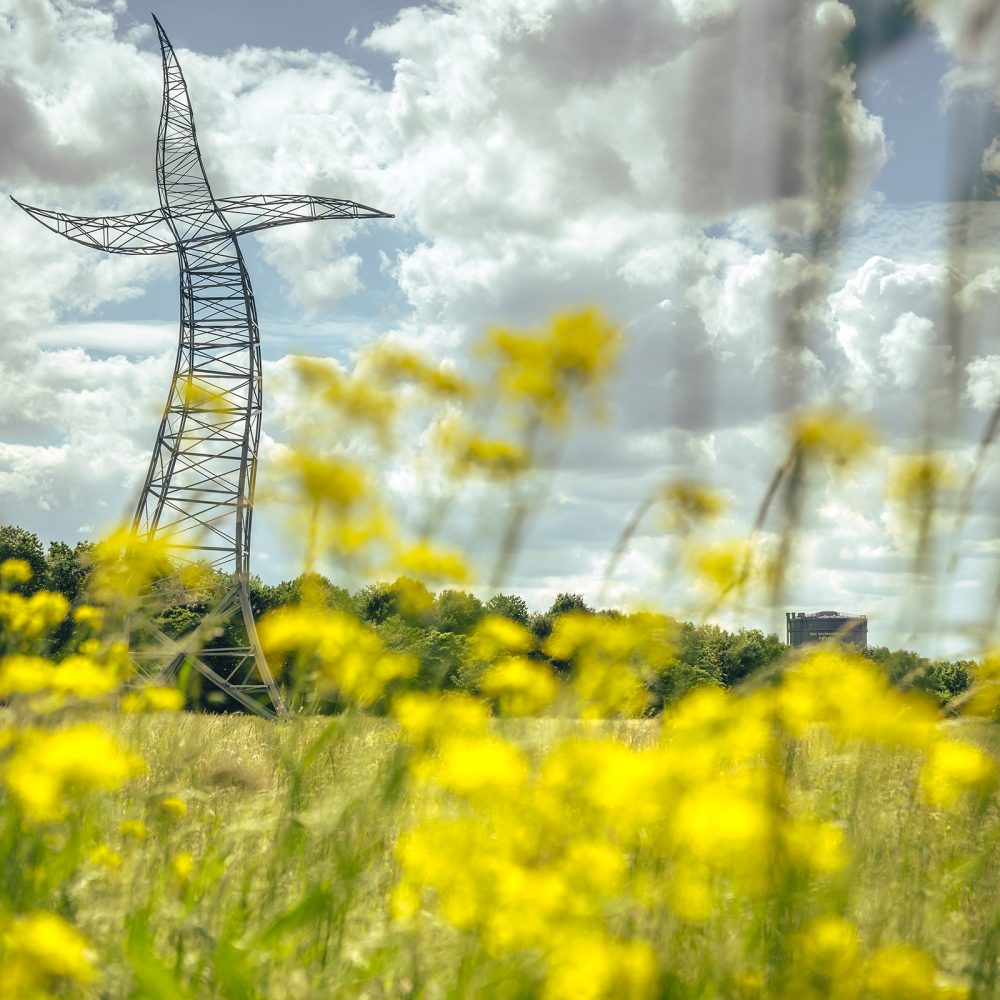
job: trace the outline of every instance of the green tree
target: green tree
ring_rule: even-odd
[[[468,592],[451,589],[447,589],[440,592],[434,600],[429,618],[431,627],[441,632],[460,634],[468,634],[484,614],[484,606],[480,600]]]
[[[498,593],[490,598],[484,605],[484,614],[502,616],[527,627],[529,623],[530,615],[528,607],[523,598],[517,595]]]
[[[766,635],[758,629],[740,628],[736,634],[723,633],[724,638],[719,649],[720,655],[718,663],[720,679],[725,686],[733,687],[751,675],[775,663],[785,652],[786,648],[775,634]]]
[[[51,542],[45,560],[45,584],[47,588],[61,593],[74,605],[79,602],[86,589],[91,570],[90,558],[93,546],[90,542],[79,542],[72,548],[64,542]]]
[[[355,593],[353,601],[360,619],[372,625],[382,624],[394,615],[398,615],[411,625],[425,625],[434,600],[433,596],[424,583],[405,577],[400,577],[392,583],[381,582],[365,586]]]
[[[594,609],[587,605],[581,594],[559,593],[548,611],[548,615],[555,616],[571,612],[594,613]]]
[[[46,562],[44,548],[37,535],[22,528],[11,525],[0,526],[0,563],[10,559],[17,559],[27,562],[33,574],[30,580],[22,584],[15,585],[12,589],[26,595],[33,594],[44,587],[46,580]]]

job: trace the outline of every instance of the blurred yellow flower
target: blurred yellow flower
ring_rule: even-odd
[[[497,699],[501,714],[513,716],[535,715],[551,705],[559,691],[559,682],[548,666],[522,656],[508,656],[499,660],[486,669],[480,679],[479,689],[485,696]]]
[[[656,498],[661,505],[667,531],[686,531],[699,524],[720,517],[725,511],[725,500],[721,495],[700,483],[688,480],[680,480],[666,485],[659,490]]]
[[[697,584],[714,599],[721,599],[731,594],[738,594],[746,587],[751,569],[751,549],[747,542],[740,540],[732,540],[705,543],[701,542],[686,546],[685,561]]]
[[[542,335],[503,328],[490,330],[483,346],[483,352],[497,363],[497,380],[501,393],[513,403],[525,404],[544,424],[560,428],[566,421],[569,402],[575,392],[587,394],[595,405],[600,401],[599,391],[611,370],[620,348],[621,338],[619,331],[596,309],[555,315]]]
[[[16,593],[0,592],[0,627],[5,631],[13,633],[24,639],[33,639],[39,637],[55,628],[65,619],[69,612],[69,603],[62,594],[46,591],[39,591],[28,598]]]
[[[906,944],[892,944],[877,949],[870,955],[865,964],[863,982],[866,994],[875,1000],[932,1000],[938,996],[936,962],[926,952]]]
[[[823,407],[800,412],[793,417],[791,429],[794,445],[804,456],[821,458],[838,468],[845,468],[866,457],[874,443],[874,434],[868,424],[834,407]]]
[[[146,840],[148,832],[145,822],[139,819],[125,819],[120,822],[118,828],[121,835],[126,838],[133,839],[140,842]]]
[[[162,799],[159,804],[161,810],[170,817],[176,819],[180,819],[187,815],[188,809],[187,803],[181,798],[177,796],[169,796]]]
[[[432,782],[443,789],[459,796],[509,794],[511,790],[521,787],[527,779],[530,771],[526,757],[519,749],[501,740],[455,736],[444,740],[433,756],[421,759],[415,766],[415,773],[420,780]]]
[[[925,801],[934,806],[947,809],[952,808],[958,804],[966,793],[973,791],[984,792],[993,787],[997,778],[997,764],[993,759],[977,747],[964,743],[941,739],[931,747],[920,775],[920,790]]]
[[[97,977],[96,958],[88,940],[61,916],[47,911],[36,911],[6,919],[0,926],[0,995],[16,1000],[33,1000],[51,995],[47,992],[55,987],[54,980],[88,983]]]
[[[380,697],[390,682],[415,676],[420,664],[412,655],[388,652],[377,633],[349,614],[305,605],[281,607],[267,615],[259,623],[258,631],[263,648],[268,657],[278,662],[287,654],[295,654],[312,663],[320,681],[330,684],[346,697],[362,706],[370,705]]]
[[[184,706],[186,700],[184,695],[178,688],[151,684],[126,693],[122,696],[120,704],[122,711],[129,713],[153,712],[164,711],[173,712],[180,711]]]
[[[416,383],[434,395],[446,398],[467,398],[471,393],[471,388],[467,382],[445,367],[427,360],[414,351],[396,344],[381,343],[366,351],[362,359],[362,367],[369,370],[392,390],[402,381]]]
[[[189,880],[195,869],[195,861],[193,855],[189,852],[181,852],[172,857],[170,864],[173,874],[180,882],[185,883]]]
[[[497,615],[487,615],[478,622],[471,633],[469,645],[471,657],[487,663],[502,654],[518,654],[528,652],[534,644],[534,637],[528,629],[511,619]]]
[[[418,579],[432,583],[465,583],[470,577],[470,571],[463,557],[459,552],[437,547],[425,541],[399,550],[396,558],[398,566],[403,573],[411,574]]]
[[[485,702],[459,692],[448,692],[440,695],[417,692],[409,692],[395,696],[392,702],[391,712],[400,725],[404,740],[417,747],[436,743],[448,736],[479,737],[487,732],[489,711]]]
[[[30,565],[27,561],[19,559],[8,559],[0,563],[0,583],[6,586],[29,582],[32,577],[32,571]]]
[[[98,631],[103,628],[105,615],[104,609],[90,605],[83,604],[74,609],[73,614],[74,621],[83,626]]]
[[[658,964],[653,949],[645,941],[622,941],[591,932],[567,936],[554,951],[550,960],[543,993],[544,1000],[642,1000],[656,995]]]
[[[96,867],[101,867],[113,870],[120,868],[124,860],[121,854],[111,848],[106,844],[101,844],[92,850],[88,858],[89,863]]]
[[[940,494],[953,490],[956,484],[955,470],[952,461],[944,456],[929,453],[910,456],[894,456],[890,462],[888,485],[888,498],[910,513],[921,514],[934,507]]]
[[[76,795],[102,790],[114,790],[145,769],[144,761],[134,755],[122,751],[111,737],[95,724],[79,724],[50,732],[38,730],[24,730],[18,736],[14,752],[4,767],[3,779],[8,789],[18,801],[27,821],[37,823],[59,819],[65,814],[68,801]]]

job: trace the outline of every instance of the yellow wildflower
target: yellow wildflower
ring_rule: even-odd
[[[854,925],[842,918],[824,915],[811,921],[792,940],[792,993],[804,997],[829,997],[833,1000],[847,1000],[857,997],[861,957],[858,933]]]
[[[902,692],[892,687],[883,673],[875,664],[853,651],[823,646],[811,651],[795,668],[788,671],[776,696],[779,712],[786,727],[795,735],[801,735],[810,725],[823,725],[839,740],[858,740],[923,749],[937,742],[938,711],[931,698],[915,692]]]
[[[509,794],[511,790],[522,786],[530,773],[528,763],[523,753],[511,744],[495,739],[453,737],[442,742],[435,756],[420,760],[416,765],[417,776],[459,796]]]
[[[180,882],[185,883],[190,879],[195,867],[195,861],[193,855],[189,852],[180,852],[172,858],[170,863],[173,874]]]
[[[145,766],[141,759],[122,751],[107,733],[95,724],[79,724],[65,729],[48,732],[29,729],[20,735],[13,754],[6,764],[3,779],[7,787],[18,801],[28,822],[39,823],[61,818],[66,813],[66,799],[77,793],[117,789],[129,778],[141,772]]]
[[[888,483],[888,499],[897,505],[911,518],[924,517],[936,506],[940,495],[954,489],[956,476],[953,463],[945,457],[929,453],[910,456],[896,456],[891,459]]]
[[[619,351],[621,340],[619,332],[596,309],[586,309],[579,312],[556,315],[543,335],[500,328],[489,331],[483,350],[497,361],[497,381],[502,393],[513,402],[527,403],[542,421],[552,426],[562,426],[565,422],[568,408],[567,402],[574,391],[587,392],[595,403],[598,399],[597,394]]]
[[[119,824],[119,832],[123,837],[140,841],[144,841],[148,835],[148,831],[145,822],[139,819],[124,819]]]
[[[936,964],[931,956],[921,950],[905,944],[893,944],[876,949],[865,962],[864,981],[868,996],[876,1000],[931,1000],[938,995]]]
[[[278,660],[291,652],[309,658],[314,662],[321,679],[330,683],[341,693],[361,706],[370,705],[380,697],[390,682],[414,676],[419,667],[418,660],[410,655],[388,652],[377,633],[347,613],[299,605],[281,608],[264,616],[258,630],[263,648],[269,657]]]
[[[437,447],[448,457],[452,475],[461,476],[476,472],[497,481],[510,479],[525,471],[530,463],[528,453],[522,445],[501,439],[492,439],[481,436],[465,424],[459,416],[450,414],[435,425],[435,436]]]
[[[367,496],[369,489],[368,476],[361,466],[342,459],[328,458],[301,451],[290,451],[284,464],[308,501],[328,504],[339,512],[347,511]]]
[[[739,593],[746,585],[751,570],[750,547],[745,541],[734,540],[721,542],[691,544],[686,551],[686,560],[696,582],[714,599],[720,599],[732,593]]]
[[[547,666],[521,656],[511,656],[500,659],[486,670],[480,679],[479,688],[484,695],[497,699],[502,714],[515,716],[534,715],[548,707],[555,698],[559,690],[559,682]]]
[[[47,996],[58,979],[86,983],[96,979],[95,956],[87,939],[61,916],[47,911],[37,911],[11,918],[0,925],[0,946],[2,950],[0,961],[0,995],[12,998],[31,998]]]
[[[397,556],[398,565],[404,573],[409,573],[421,580],[462,583],[469,579],[470,573],[467,564],[460,553],[436,547],[427,542],[421,542],[409,548],[401,550]]]
[[[759,866],[765,863],[773,847],[777,820],[759,798],[720,780],[692,790],[681,798],[672,822],[672,837],[685,853],[710,865],[724,865]]]
[[[127,692],[121,699],[121,707],[124,712],[137,712],[178,711],[182,709],[185,703],[184,694],[176,688],[160,685],[146,685],[138,690]]]
[[[172,566],[169,558],[170,540],[169,535],[159,534],[154,538],[136,536],[129,527],[120,527],[96,544],[90,555],[92,567],[90,582],[90,591],[98,603],[114,606],[130,602],[142,595],[152,581],[171,572]]]
[[[506,617],[495,615],[487,615],[477,623],[470,636],[470,651],[473,658],[486,662],[490,661],[500,654],[516,654],[528,652],[534,644],[534,637],[528,629]]]
[[[293,360],[297,376],[307,391],[316,396],[327,409],[339,413],[355,429],[359,425],[368,427],[380,441],[388,442],[397,405],[396,397],[376,385],[370,385],[358,372],[351,379],[334,364],[324,359],[298,357]]]
[[[88,859],[90,864],[96,867],[101,867],[113,870],[120,868],[124,860],[121,854],[115,851],[106,844],[101,844],[91,851]]]
[[[791,862],[820,874],[834,874],[843,870],[848,860],[844,834],[841,828],[831,823],[817,821],[799,817],[784,824],[782,830],[785,846]]]
[[[543,994],[544,1000],[604,1000],[610,998],[637,1000],[655,995],[658,968],[654,951],[646,942],[617,940],[592,932],[569,936],[560,942],[550,959]]]
[[[947,809],[956,806],[966,793],[974,790],[982,792],[992,787],[996,782],[997,766],[995,761],[977,747],[964,743],[941,739],[931,747],[920,775],[920,790],[925,801],[934,806]]]
[[[74,621],[87,628],[97,631],[103,628],[104,622],[104,609],[90,605],[80,605],[74,610],[73,615]]]
[[[394,387],[403,380],[418,384],[435,395],[447,398],[467,398],[471,391],[468,383],[443,366],[432,363],[415,352],[399,345],[382,343],[368,350],[362,360],[363,366],[371,368],[378,378]]]
[[[489,715],[487,705],[482,701],[458,692],[450,692],[440,695],[434,695],[417,692],[407,692],[394,698],[392,702],[392,714],[399,723],[405,740],[417,747],[435,743],[448,736],[464,736],[474,737],[486,734]]]
[[[869,425],[834,407],[824,407],[801,412],[794,417],[792,423],[792,435],[795,446],[804,455],[817,457],[827,461],[837,468],[845,468],[866,456],[875,441]]]
[[[19,559],[8,559],[0,563],[0,583],[6,586],[25,583],[31,580],[32,576],[31,566],[27,561]]]
[[[996,717],[1000,711],[1000,648],[988,651],[974,671],[969,696],[963,707],[963,711],[967,714]]]
[[[177,796],[169,796],[162,799],[159,804],[161,809],[164,813],[172,818],[177,819],[183,818],[187,814],[188,810],[186,802],[181,798]]]
[[[721,516],[725,509],[725,502],[722,496],[699,483],[688,480],[682,480],[665,485],[659,492],[657,498],[663,507],[667,530],[676,531],[686,531],[695,525]]]
[[[37,638],[48,632],[60,624],[66,617],[69,611],[69,603],[63,595],[47,591],[40,591],[28,597],[14,593],[0,592],[0,626],[27,639]]]

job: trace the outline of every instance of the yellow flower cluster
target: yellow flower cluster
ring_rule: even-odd
[[[821,458],[840,470],[846,468],[867,456],[874,443],[874,435],[869,425],[837,408],[824,407],[798,413],[792,420],[791,428],[794,446],[803,456]]]
[[[555,701],[560,689],[558,680],[546,664],[521,656],[507,656],[498,660],[488,667],[480,677],[479,689],[482,694],[496,700],[501,714],[509,716],[522,716],[535,715],[546,709]]]
[[[467,426],[463,420],[452,414],[439,422],[435,429],[435,443],[444,456],[451,474],[457,476],[479,473],[489,479],[496,481],[510,480],[526,471],[530,463],[528,453],[523,445],[502,439],[484,437]]]
[[[374,347],[366,352],[362,360],[362,367],[369,370],[384,385],[394,388],[401,382],[410,382],[422,387],[433,395],[446,399],[464,399],[469,397],[472,390],[468,383],[453,372],[442,366],[430,362],[414,351],[398,345],[385,343]]]
[[[19,559],[9,559],[0,563],[0,582],[4,587],[29,582],[32,577],[32,571],[30,565],[27,561]]]
[[[945,1000],[965,1000],[969,990],[942,981],[933,958],[924,951],[904,944],[885,944],[865,955],[856,926],[841,917],[825,916],[812,921],[794,938],[788,993],[804,1000]]]
[[[0,592],[0,629],[12,636],[15,640],[33,640],[45,635],[60,624],[69,613],[69,602],[60,594],[47,591],[40,591],[28,597],[10,592]]]
[[[472,935],[488,957],[542,955],[542,995],[549,997],[655,996],[659,977],[655,934],[666,923],[697,924],[800,885],[807,897],[843,874],[852,854],[842,829],[787,790],[789,750],[798,743],[806,753],[816,740],[881,745],[908,752],[921,767],[915,788],[931,808],[951,809],[993,785],[997,765],[975,746],[949,739],[928,699],[892,688],[876,666],[853,652],[829,648],[815,649],[788,670],[781,683],[738,696],[716,688],[698,688],[664,717],[659,744],[639,747],[602,735],[566,739],[533,755],[501,738],[489,723],[485,707],[470,697],[408,694],[393,701],[393,712],[411,749],[410,772],[419,809],[416,822],[398,841],[399,876],[392,911],[403,924],[434,918]],[[800,952],[783,995],[809,997],[959,997],[939,984],[931,956],[903,946],[884,946],[864,955],[853,927],[831,915],[817,919],[795,940]],[[561,617],[546,647],[551,655],[630,673],[634,660],[648,658],[651,642],[664,662],[670,658],[669,624],[652,618],[643,629],[594,616]],[[497,677],[522,658],[487,642],[483,650],[499,653]],[[494,692],[503,706],[504,689],[498,680]]]
[[[684,532],[695,526],[720,517],[725,511],[725,501],[721,495],[700,483],[688,480],[682,480],[665,485],[658,492],[655,499],[661,504],[667,530]]]
[[[295,370],[302,387],[313,396],[312,409],[322,408],[323,412],[337,415],[356,432],[361,427],[371,430],[377,439],[384,443],[389,439],[396,408],[396,397],[356,376],[351,379],[338,367],[327,360],[300,357],[295,359]]]
[[[141,759],[124,751],[99,725],[83,723],[56,730],[25,729],[15,732],[12,752],[2,767],[3,782],[19,804],[26,820],[31,823],[42,823],[60,819],[67,813],[69,805],[77,796],[97,791],[111,791],[119,788],[131,777],[142,772],[146,767]]]
[[[577,699],[579,712],[583,718],[607,718],[615,715],[632,716],[641,715],[649,698],[644,681],[670,668],[675,658],[675,623],[663,615],[637,614],[619,618],[575,612],[561,615],[555,621],[552,633],[544,644],[544,652],[555,660],[566,661],[572,665],[571,689]]]
[[[37,911],[7,919],[0,924],[0,996],[21,1000],[40,1000],[51,996],[64,995],[62,987],[71,983],[81,984],[93,981],[97,976],[95,957],[86,938],[62,917],[49,911]]]
[[[143,596],[151,584],[159,578],[168,575],[172,569],[170,557],[170,537],[163,533],[153,539],[134,535],[129,527],[119,527],[95,545],[91,553],[90,595],[97,604],[115,608],[132,605]]]
[[[263,649],[275,665],[290,655],[298,656],[314,669],[318,681],[332,686],[347,699],[361,706],[367,706],[376,701],[392,681],[415,676],[419,665],[415,657],[386,650],[378,634],[350,614],[306,605],[286,606],[270,613],[261,620],[258,630]]]
[[[588,394],[595,405],[600,400],[599,393],[611,372],[621,346],[621,334],[596,308],[576,312],[557,314],[542,334],[503,328],[490,330],[483,351],[497,366],[497,381],[501,391],[508,399],[527,406],[544,425],[561,428],[568,415],[568,400],[576,393]]]
[[[106,698],[116,692],[133,669],[124,644],[115,644],[101,651],[94,640],[89,640],[79,646],[79,651],[71,654],[56,662],[42,657],[16,653],[0,658],[0,696],[28,696],[28,703],[34,712],[50,712],[59,709],[69,700],[74,698],[88,700]]]

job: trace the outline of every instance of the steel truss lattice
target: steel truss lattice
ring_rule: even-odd
[[[152,628],[153,644],[135,655],[146,675],[171,677],[186,658],[205,677],[249,710],[271,716],[285,713],[283,700],[262,652],[252,614],[248,586],[254,487],[261,422],[262,387],[260,341],[253,293],[238,236],[294,223],[340,219],[393,218],[391,214],[349,201],[311,196],[261,195],[216,199],[204,171],[189,95],[178,59],[159,21],[154,17],[162,55],[163,99],[156,148],[156,173],[160,207],[151,211],[108,217],[81,217],[16,203],[43,226],[81,245],[113,253],[136,255],[177,253],[180,279],[180,332],[175,368],[165,409],[133,523],[134,534],[151,539],[160,536],[179,562],[203,561],[233,575],[234,586],[206,618],[206,634],[231,617],[241,617],[248,641],[234,648],[202,650],[199,634],[178,641]]]

